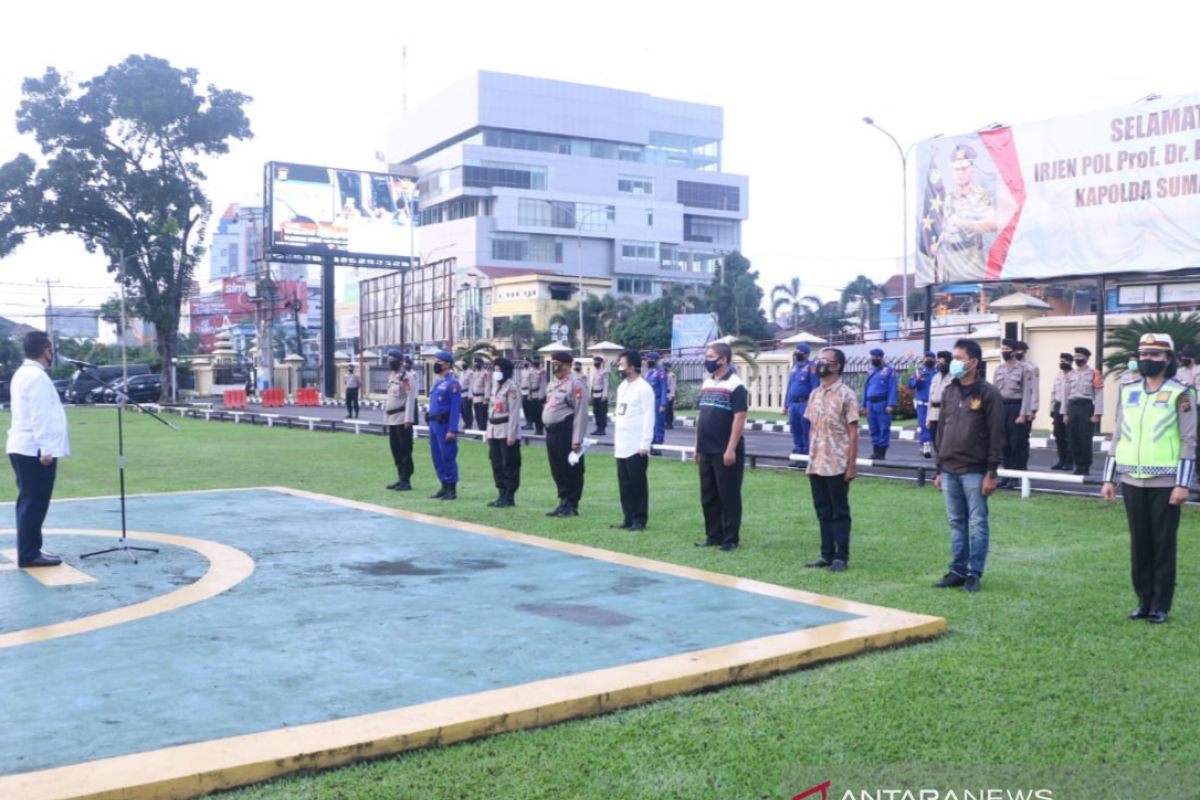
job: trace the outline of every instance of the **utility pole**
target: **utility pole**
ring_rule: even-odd
[[[51,285],[62,282],[58,279],[43,279],[40,281],[46,285],[46,332],[54,343],[53,354],[55,365],[58,363],[58,355],[57,338],[54,332],[54,321],[52,295]]]

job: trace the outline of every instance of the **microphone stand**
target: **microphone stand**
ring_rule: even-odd
[[[142,547],[129,545],[127,539],[126,495],[125,472],[125,459],[123,441],[123,409],[127,404],[131,404],[160,422],[172,430],[179,431],[177,427],[151,410],[130,399],[127,394],[109,382],[102,381],[96,374],[91,376],[98,383],[114,392],[116,399],[115,407],[117,412],[118,426],[118,462],[120,497],[121,533],[116,546],[83,554],[79,558],[85,558],[117,552],[122,552],[129,557],[134,564],[139,563],[133,552],[160,552],[157,548]],[[83,373],[87,375],[93,366],[83,366]]]

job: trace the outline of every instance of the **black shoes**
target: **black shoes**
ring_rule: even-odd
[[[446,494],[448,485],[446,483],[442,483],[439,491],[429,496],[429,499],[440,499]]]
[[[1076,467],[1072,472],[1073,475],[1086,476],[1090,473],[1090,465],[1086,467]]]
[[[397,481],[390,484],[386,485],[385,489],[390,490],[396,490],[401,485],[401,481]]]
[[[19,561],[18,567],[23,569],[28,568],[50,567],[57,566],[62,564],[62,558],[42,552],[32,560]]]
[[[451,501],[457,499],[456,488],[456,484],[446,484],[446,488],[445,492],[440,499],[444,501]]]
[[[636,522],[631,525],[629,529],[632,531],[641,531],[645,530],[645,524],[640,522]]]
[[[578,508],[563,501],[556,509],[546,513],[546,516],[553,517],[563,517],[578,516]]]
[[[608,527],[611,529],[618,530],[626,530],[632,528],[632,523],[628,522],[623,522],[618,524],[612,524]]]
[[[965,585],[967,579],[965,577],[953,572],[947,572],[940,581],[934,584],[934,588],[953,588]]]
[[[560,504],[554,509],[552,511],[546,512],[546,516],[551,517],[557,517],[562,516],[565,507],[565,503],[560,502]]]
[[[399,480],[397,482],[387,485],[385,488],[389,490],[402,491],[411,491],[413,487],[409,481]]]
[[[1147,614],[1147,621],[1152,624],[1162,624],[1167,622],[1167,613],[1159,611],[1152,611]]]
[[[964,591],[972,593],[978,592],[980,588],[980,577],[971,575],[973,576],[968,576],[963,584]]]
[[[873,449],[872,460],[879,460],[881,461],[886,459],[887,447],[879,446],[874,446]]]
[[[848,569],[846,562],[840,559],[836,559],[830,564],[829,569],[830,572],[844,572]]]
[[[825,568],[830,566],[832,562],[827,560],[822,557],[814,561],[809,562],[804,565],[807,568]]]
[[[494,508],[506,508],[515,506],[515,499],[505,494],[503,494],[495,500],[488,503],[488,506]]]
[[[698,542],[694,543],[694,546],[699,547],[715,547],[720,546],[720,542],[711,541],[707,541],[702,542]]]
[[[1148,618],[1150,612],[1142,607],[1138,607],[1128,614],[1128,620],[1134,621]]]
[[[719,548],[722,552],[730,552],[738,548],[739,543],[735,542],[729,543],[721,544]]]

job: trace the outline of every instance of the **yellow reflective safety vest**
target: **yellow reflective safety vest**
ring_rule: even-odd
[[[1120,399],[1122,423],[1119,441],[1114,455],[1118,473],[1141,479],[1175,475],[1181,455],[1181,436],[1179,428],[1177,406],[1180,396],[1190,390],[1177,381],[1167,379],[1157,391],[1147,392],[1143,381],[1120,386]]]

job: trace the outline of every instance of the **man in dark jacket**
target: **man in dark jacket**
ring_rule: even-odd
[[[1003,460],[1004,435],[1004,401],[999,391],[981,377],[982,353],[978,343],[969,339],[960,339],[955,343],[950,369],[951,383],[943,388],[936,444],[938,474],[934,483],[944,494],[951,532],[952,560],[948,572],[934,587],[941,588],[962,586],[968,592],[978,591],[988,551],[989,535],[987,498],[996,490],[996,471]]]

